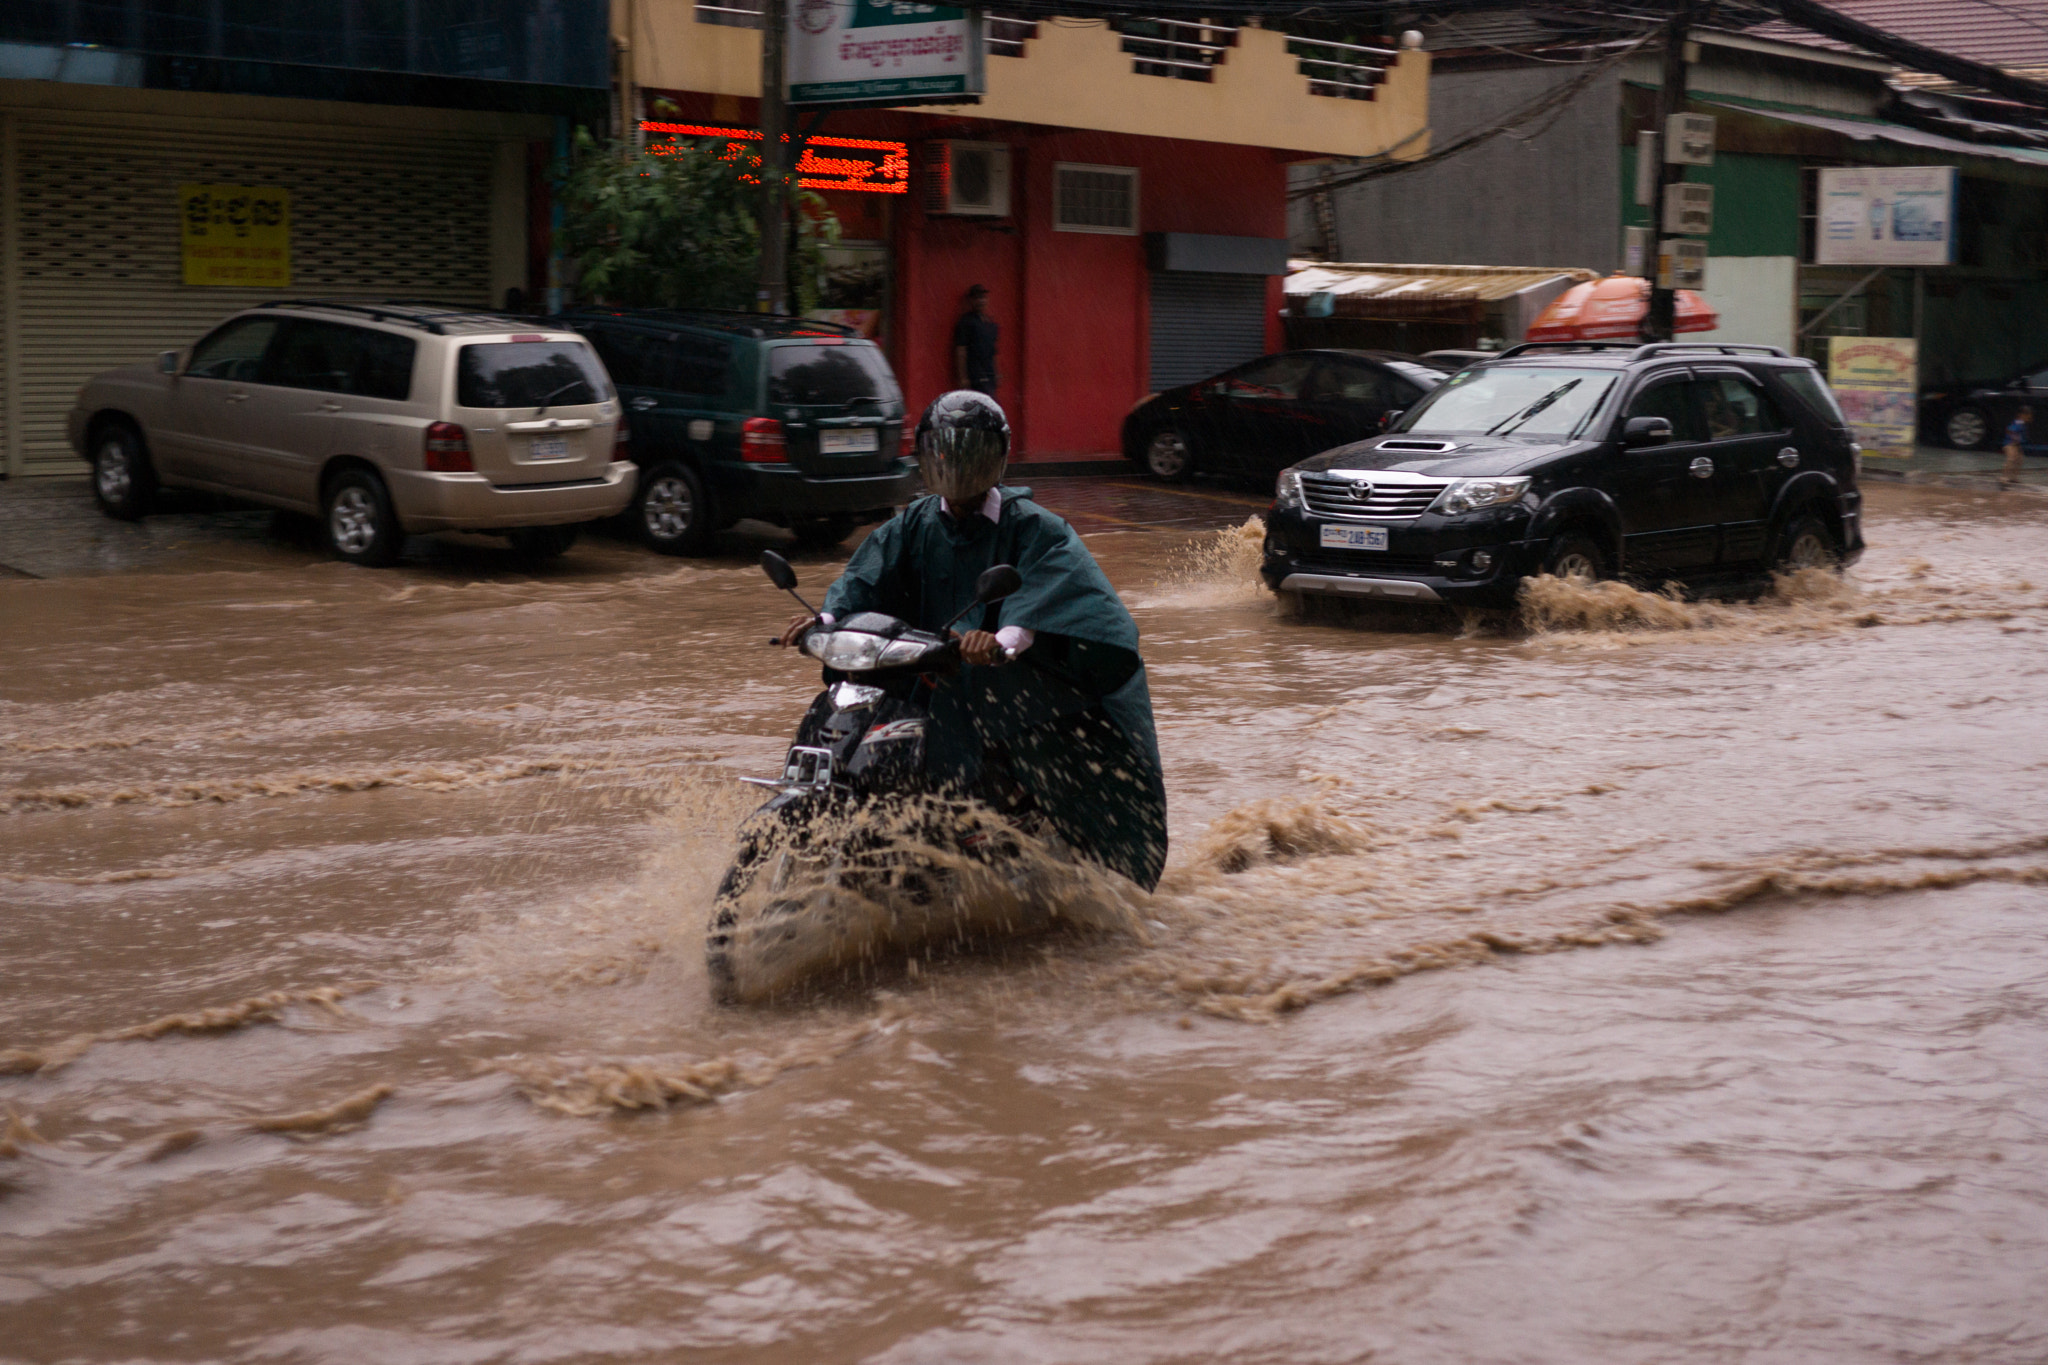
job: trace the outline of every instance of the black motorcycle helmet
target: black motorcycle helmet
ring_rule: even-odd
[[[1000,482],[1006,467],[1010,444],[1010,429],[1003,411],[993,399],[974,390],[958,390],[943,394],[927,407],[916,429],[916,450],[925,487],[956,505],[966,505],[982,498]]]

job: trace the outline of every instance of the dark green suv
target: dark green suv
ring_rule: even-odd
[[[629,453],[639,469],[637,492],[624,515],[650,547],[672,554],[701,553],[713,532],[748,517],[787,527],[808,545],[835,545],[861,522],[882,520],[917,494],[917,465],[901,452],[905,402],[881,349],[835,324],[790,317],[705,311],[582,309],[559,319],[588,338],[613,376],[630,425]]]

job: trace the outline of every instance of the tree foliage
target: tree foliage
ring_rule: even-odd
[[[755,303],[759,269],[758,186],[749,182],[753,165],[721,148],[678,141],[647,152],[622,143],[601,144],[579,128],[571,159],[559,170],[559,193],[563,214],[559,238],[562,252],[576,266],[576,291],[583,300],[632,307],[696,307],[748,309]],[[822,247],[837,239],[838,223],[816,194],[797,192],[791,206],[796,235],[790,295],[797,312],[816,305]]]

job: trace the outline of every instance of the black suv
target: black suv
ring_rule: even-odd
[[[783,316],[705,311],[583,309],[558,320],[589,338],[619,390],[631,431],[630,454],[639,469],[636,494],[624,515],[649,546],[668,553],[700,554],[713,532],[747,516],[787,527],[809,545],[837,544],[860,522],[882,520],[917,493],[917,466],[901,452],[904,398],[878,346],[835,324]]]
[[[1262,577],[1275,591],[1500,607],[1511,606],[1525,575],[1625,576],[1646,582],[1750,578],[1775,567],[1850,562],[1862,552],[1857,449],[1840,409],[1814,365],[1773,347],[1708,343],[1530,343],[1453,376],[1392,422],[1386,434],[1323,452],[1282,473],[1267,522]]]

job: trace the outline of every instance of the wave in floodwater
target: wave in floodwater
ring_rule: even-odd
[[[1264,519],[1253,515],[1243,523],[1196,538],[1178,557],[1155,599],[1141,599],[1145,605],[1225,605],[1262,599],[1281,614],[1334,622],[1350,620],[1380,630],[1490,633],[1505,628],[1530,638],[1604,644],[1649,644],[1680,635],[1734,639],[1976,620],[2026,623],[2048,606],[2048,597],[2027,580],[1997,573],[1969,574],[1953,581],[1936,575],[1928,560],[1910,557],[1888,581],[1866,582],[1855,574],[1812,568],[1771,575],[1749,600],[1701,600],[1674,583],[1653,590],[1614,579],[1591,583],[1542,575],[1523,581],[1517,610],[1510,614],[1424,609],[1319,597],[1278,602],[1258,578],[1264,535]]]

